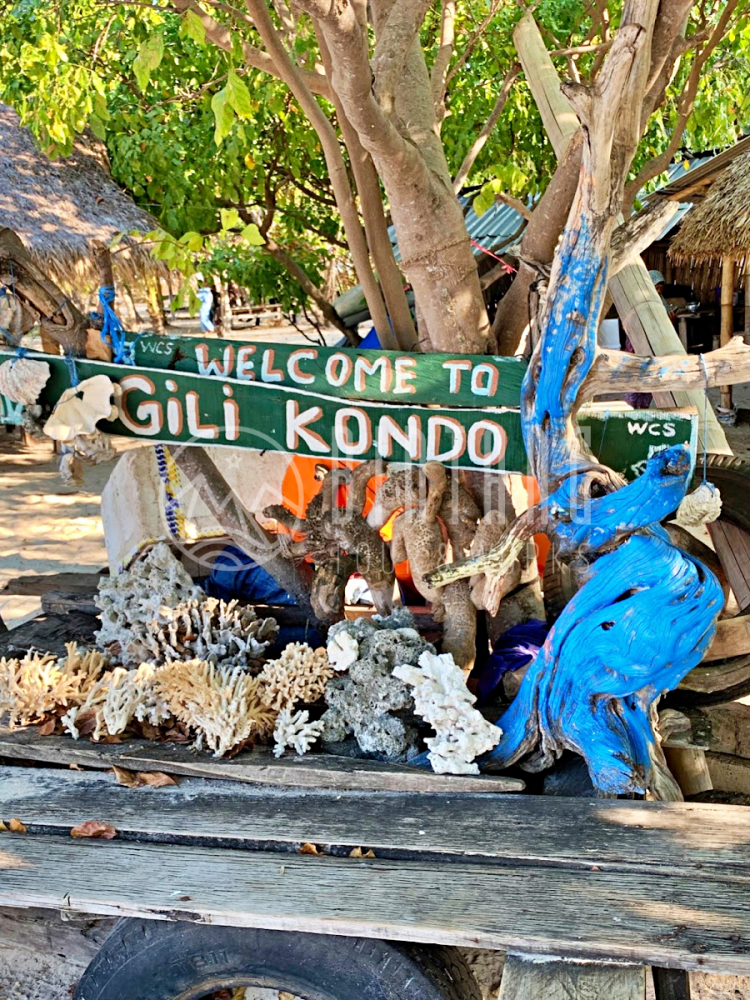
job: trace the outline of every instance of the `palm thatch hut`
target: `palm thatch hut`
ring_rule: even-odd
[[[672,244],[669,253],[674,261],[694,267],[721,267],[719,282],[721,286],[721,344],[727,344],[733,333],[734,317],[733,309],[735,288],[745,284],[745,336],[750,339],[750,283],[748,264],[750,257],[750,152],[744,152],[729,165],[712,185],[706,197],[690,211]],[[724,389],[722,393],[724,403],[731,406],[731,389]]]
[[[116,235],[136,229],[145,233],[158,227],[156,220],[132,201],[111,178],[106,153],[102,144],[91,137],[79,136],[71,156],[52,161],[38,149],[29,130],[21,126],[17,114],[8,106],[0,104],[0,225],[15,231],[38,266],[75,299],[84,300],[102,282],[102,267],[109,264],[108,246]],[[147,247],[139,246],[137,238],[125,237],[111,258],[115,281],[128,289],[141,287],[153,289],[156,281],[167,276],[166,268],[151,257]]]

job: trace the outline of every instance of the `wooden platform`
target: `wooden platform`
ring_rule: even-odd
[[[0,905],[196,921],[493,948],[555,956],[630,962],[725,973],[750,974],[750,827],[745,809],[727,806],[650,804],[620,801],[541,799],[533,796],[431,795],[262,788],[187,778],[177,788],[124,788],[111,775],[18,767],[0,771],[0,817],[20,817],[29,833],[0,835]],[[109,823],[119,831],[119,838],[108,842],[72,840],[69,828],[89,818]],[[353,847],[373,848],[375,860],[348,857]],[[297,853],[302,842],[316,844],[323,856]]]

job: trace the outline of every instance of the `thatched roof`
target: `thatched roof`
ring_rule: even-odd
[[[706,198],[689,212],[670,249],[670,256],[673,260],[702,262],[730,256],[740,260],[750,254],[750,152],[745,152],[731,163],[711,188]]]
[[[18,115],[10,108],[0,103],[0,227],[7,227],[18,233],[30,253],[52,278],[65,287],[83,289],[98,284],[98,274],[92,252],[109,244],[116,235],[134,229],[148,231],[158,227],[156,220],[136,205],[112,180],[103,146],[92,138],[80,137],[70,157],[51,161],[37,147],[29,130],[20,126]],[[127,237],[123,242],[129,247],[113,255],[116,280],[134,281],[148,273],[166,274],[165,269],[151,258],[148,249],[135,246],[136,241]]]

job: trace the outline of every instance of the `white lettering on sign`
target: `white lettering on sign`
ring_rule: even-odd
[[[628,421],[628,432],[631,436],[636,434],[640,436],[647,434],[652,437],[659,437],[670,438],[676,436],[676,427],[673,422],[665,421],[652,422],[646,421]]]
[[[364,410],[356,407],[346,407],[337,411],[334,423],[334,438],[338,451],[343,454],[351,456],[357,456],[365,454],[372,447],[372,430],[370,418]],[[352,431],[352,422],[357,425],[356,431]]]
[[[209,348],[207,344],[203,343],[195,346],[195,351],[199,374],[226,378],[231,376],[234,365],[235,353],[234,345],[228,345],[224,348],[223,357],[223,364],[216,358],[209,358]]]
[[[263,353],[261,368],[261,381],[268,383],[282,382],[284,377],[282,369],[274,369],[275,350],[269,349]]]
[[[305,359],[315,361],[319,355],[317,349],[301,349],[295,351],[290,355],[287,366],[290,379],[297,384],[308,385],[314,383],[316,377],[311,373],[305,373],[300,370],[299,363]]]
[[[468,360],[450,360],[443,363],[442,367],[449,371],[449,393],[454,394],[460,392],[461,385],[462,371],[471,371],[472,363]]]
[[[496,394],[499,381],[499,373],[497,367],[489,363],[480,363],[473,368],[471,376],[471,392],[475,395],[491,397]]]
[[[351,358],[347,355],[342,353],[337,353],[328,358],[325,369],[325,376],[330,385],[337,388],[343,386],[348,379],[352,371],[353,365]]]
[[[357,392],[364,392],[366,388],[365,376],[374,375],[380,368],[380,391],[386,395],[390,392],[393,376],[391,362],[389,358],[382,356],[372,360],[366,357],[358,357],[354,364],[354,387]]]
[[[309,428],[310,424],[318,420],[324,414],[321,406],[314,406],[300,412],[298,400],[288,400],[286,406],[286,448],[293,452],[299,451],[299,443],[301,438],[311,451],[321,454],[331,453],[331,448],[319,434]]]
[[[457,419],[439,416],[433,416],[428,419],[426,458],[429,461],[435,461],[446,462],[458,459],[466,451],[466,430]],[[442,451],[442,439],[444,429],[452,433],[452,443]]]
[[[416,365],[418,364],[414,358],[400,357],[395,360],[395,378],[394,395],[403,394],[414,394],[417,388],[411,384],[417,376]]]
[[[251,359],[256,351],[256,345],[249,345],[239,348],[237,354],[237,365],[236,378],[240,380],[255,380],[255,376],[254,372],[255,362]]]
[[[473,464],[484,467],[495,465],[504,457],[507,446],[507,435],[504,429],[494,421],[486,420],[480,420],[471,425],[468,434],[468,451],[469,457]],[[489,450],[485,452],[482,451],[482,445],[486,433],[490,435],[491,443]]]
[[[155,386],[152,380],[144,375],[128,375],[119,380],[122,391],[120,398],[116,397],[120,420],[130,430],[138,436],[150,436],[157,435],[163,427],[163,409],[161,403],[155,400],[151,401],[143,401],[137,405],[134,420],[130,414],[128,408],[128,397],[134,391],[139,391],[152,396],[155,392]]]
[[[385,415],[380,418],[377,435],[377,449],[378,455],[384,458],[390,458],[393,452],[393,446],[394,442],[401,446],[412,461],[416,460],[420,457],[421,449],[421,418],[417,415],[410,415],[407,419],[406,430],[399,426],[391,416]]]

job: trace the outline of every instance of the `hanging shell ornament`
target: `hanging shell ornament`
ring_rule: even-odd
[[[44,425],[44,430],[47,435],[57,441],[68,442],[81,435],[94,434],[98,420],[114,420],[118,415],[117,407],[113,403],[113,396],[120,395],[121,389],[105,375],[100,374],[80,382],[77,386],[67,389],[61,396],[53,412]]]
[[[50,367],[48,363],[26,358],[14,358],[0,364],[0,393],[13,402],[31,406],[36,402],[50,376]]]

